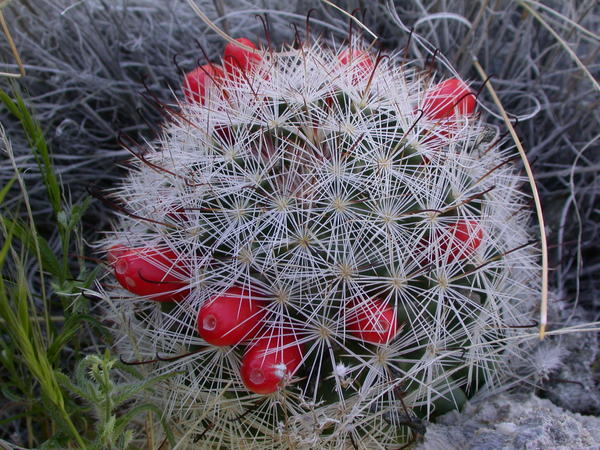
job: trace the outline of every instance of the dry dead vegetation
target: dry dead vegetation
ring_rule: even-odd
[[[139,415],[114,424],[109,418],[123,417],[124,392],[111,358],[83,359],[88,354],[102,355],[109,341],[95,315],[95,300],[80,295],[94,279],[93,251],[84,242],[94,242],[109,225],[109,214],[99,202],[88,204],[88,187],[103,188],[123,176],[118,164],[127,154],[117,145],[116,134],[119,129],[140,139],[150,139],[159,133],[161,116],[153,104],[152,95],[167,103],[180,94],[180,67],[187,71],[205,58],[198,44],[207,51],[207,58],[216,59],[223,49],[224,40],[200,20],[185,1],[127,0],[104,2],[97,0],[16,0],[0,2],[0,22],[5,38],[0,42],[3,140],[0,169],[1,254],[0,317],[0,385],[3,407],[0,417],[0,438],[18,445],[93,445],[118,448],[127,444],[127,427],[137,431],[141,422],[149,431],[158,416]],[[403,48],[426,65],[435,51],[438,69],[447,75],[450,66],[479,89],[487,73],[502,110],[490,90],[483,89],[479,98],[482,108],[499,127],[507,129],[505,112],[529,160],[544,213],[548,243],[550,302],[549,335],[596,328],[567,323],[574,311],[590,323],[600,318],[600,202],[600,85],[600,7],[596,1],[483,0],[464,2],[438,0],[405,2],[380,0],[376,2],[346,1],[334,3],[353,14],[378,37],[383,51]],[[312,30],[340,40],[347,36],[349,17],[322,1],[253,1],[196,0],[211,21],[228,35],[264,38],[263,22],[256,16],[267,16],[272,43],[293,40],[295,23],[302,34],[309,10]],[[114,395],[106,404],[95,403],[102,386]],[[94,429],[92,417],[103,413],[107,420]],[[61,374],[80,374],[70,385]],[[143,417],[135,427],[128,420]]]

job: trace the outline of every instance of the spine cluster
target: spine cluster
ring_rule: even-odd
[[[511,165],[511,150],[479,122],[474,92],[457,77],[438,82],[397,55],[375,56],[358,42],[335,49],[320,42],[278,52],[258,48],[246,38],[226,46],[221,65],[207,64],[188,72],[182,84],[185,99],[175,107],[160,139],[133,156],[131,175],[110,194],[123,206],[115,229],[107,238],[108,260],[117,283],[109,283],[109,313],[120,326],[119,346],[125,359],[160,373],[174,374],[156,395],[181,438],[211,447],[251,448],[283,447],[384,448],[405,443],[417,429],[418,421],[458,407],[483,386],[494,388],[507,376],[507,360],[518,350],[515,328],[523,324],[536,296],[537,254],[527,234],[530,213],[520,189],[522,180]]]

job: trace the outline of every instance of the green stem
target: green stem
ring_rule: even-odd
[[[86,449],[87,447],[86,443],[85,442],[77,430],[64,408],[61,408],[61,411],[64,417],[64,419],[71,434],[81,449]]]

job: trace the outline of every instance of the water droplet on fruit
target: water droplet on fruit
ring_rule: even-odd
[[[203,329],[209,331],[211,331],[215,329],[217,325],[217,320],[214,315],[211,314],[206,316],[203,320]]]
[[[273,366],[275,376],[279,378],[279,379],[283,379],[285,376],[287,372],[287,367],[285,364],[281,363],[282,364],[277,364]]]
[[[126,273],[128,269],[128,265],[127,261],[123,259],[119,259],[116,264],[115,269],[116,273],[120,275],[122,275]]]
[[[263,374],[262,370],[258,369],[253,369],[250,374],[249,378],[250,382],[256,385],[258,385],[262,384],[265,380],[264,374]]]

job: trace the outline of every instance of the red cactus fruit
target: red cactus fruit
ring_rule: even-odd
[[[234,79],[238,77],[242,74],[252,70],[259,64],[262,59],[260,55],[232,43],[228,43],[225,48],[223,58],[225,71],[229,79]],[[257,48],[253,42],[246,38],[239,38],[235,40],[243,45],[256,50]]]
[[[235,142],[235,138],[233,129],[227,125],[216,125],[214,128],[214,136],[218,141],[220,143],[227,145],[233,145]]]
[[[280,336],[264,336],[249,347],[243,357],[240,370],[242,380],[247,389],[258,394],[269,394],[276,391],[284,379],[293,375],[299,367],[303,358],[301,346],[293,335]]]
[[[210,344],[217,346],[223,346],[234,345],[255,337],[260,332],[265,314],[264,306],[266,300],[250,290],[235,286],[228,289],[222,294],[212,297],[205,302],[198,313],[197,324],[199,335]]]
[[[368,53],[357,49],[345,49],[338,55],[338,59],[341,64],[345,66],[350,65],[354,65],[355,71],[353,78],[353,84],[357,84],[362,79],[369,78],[375,66],[372,59]]]
[[[430,119],[442,119],[452,117],[456,112],[460,115],[467,115],[473,113],[476,103],[474,94],[463,82],[456,78],[451,78],[438,84],[426,93],[423,105],[424,115]]]
[[[130,248],[119,245],[109,248],[108,261],[113,266],[116,278],[122,287],[134,294],[141,296],[147,296],[152,300],[162,302],[178,301],[183,299],[190,290],[184,288],[188,285],[189,272],[177,254],[173,250],[150,247]]]
[[[198,67],[185,75],[183,88],[186,99],[189,103],[194,103],[205,104],[207,91],[209,84],[220,85],[224,77],[222,68],[212,64],[207,64]]]
[[[350,304],[351,309],[348,314],[346,321],[346,326],[349,333],[366,342],[377,344],[386,344],[397,334],[398,328],[394,308],[377,298],[371,298],[366,301],[355,299]]]
[[[460,219],[455,222],[448,225],[441,238],[439,244],[440,251],[447,256],[447,262],[451,262],[456,259],[464,259],[471,255],[480,245],[483,238],[483,229],[477,221],[473,220],[468,220]]]

